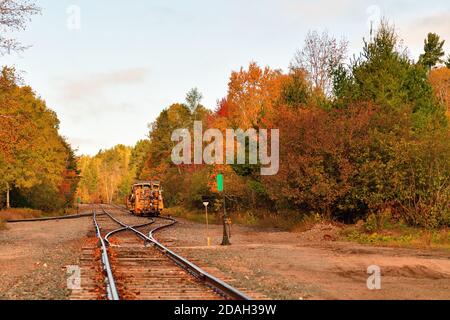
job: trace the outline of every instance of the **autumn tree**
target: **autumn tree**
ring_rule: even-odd
[[[429,74],[429,80],[433,88],[433,90],[439,102],[445,109],[447,112],[447,114],[450,118],[450,68],[443,67],[431,71]]]
[[[435,97],[432,86],[428,80],[428,70],[420,63],[416,64],[407,56],[406,51],[399,46],[400,42],[394,28],[383,22],[372,40],[366,41],[360,58],[355,61],[349,69],[341,68],[335,77],[336,107],[346,110],[349,105],[370,102],[379,108],[367,134],[372,139],[369,158],[356,160],[366,164],[358,169],[358,183],[351,188],[352,199],[364,199],[363,202],[371,212],[379,213],[384,207],[397,207],[397,212],[411,223],[429,227],[445,224],[446,202],[439,196],[448,191],[449,183],[440,183],[447,180],[450,174],[445,158],[440,155],[448,153],[445,138],[447,130],[447,122],[444,115],[444,109]],[[436,139],[436,150],[429,142]],[[427,170],[435,173],[426,175]],[[441,209],[441,214],[434,214]]]
[[[66,154],[67,154],[65,170],[64,170],[62,183],[59,187],[60,193],[64,200],[64,206],[67,207],[72,206],[75,202],[75,198],[77,189],[80,179],[80,170],[78,169],[77,162],[78,159],[74,151],[68,142],[63,139],[63,144],[66,150]]]
[[[194,116],[187,104],[179,104],[172,104],[169,108],[163,110],[158,117],[155,122],[150,125],[149,139],[144,148],[147,152],[144,158],[144,163],[141,167],[140,165],[136,176],[143,180],[152,180],[157,179],[163,182],[165,193],[165,200],[167,205],[175,205],[181,203],[186,203],[188,198],[193,193],[188,190],[194,190],[193,179],[194,175],[198,177],[203,169],[204,165],[186,164],[174,164],[172,160],[172,150],[176,146],[176,142],[172,141],[172,133],[178,129],[187,129],[193,138],[194,121],[198,121],[202,122],[205,130],[207,126],[207,120],[210,115],[210,111],[200,104],[197,105]],[[195,187],[195,190],[202,190],[198,188]]]
[[[16,52],[23,51],[26,47],[15,39],[4,35],[10,32],[24,30],[28,21],[30,20],[31,16],[38,14],[41,10],[34,2],[26,0],[4,0],[0,2],[0,30],[2,34],[0,36],[0,56],[16,51]],[[11,161],[14,154],[12,145],[21,138],[18,133],[19,127],[19,123],[21,115],[13,114],[13,108],[12,101],[8,101],[11,109],[6,112],[6,110],[0,110],[0,140],[4,141],[0,145],[0,175],[2,170],[7,171],[7,160]],[[2,72],[1,89],[4,94],[6,90],[15,88],[18,77],[13,69],[4,68]],[[12,187],[10,183],[13,177],[3,178],[3,184],[0,188],[5,188],[7,192],[6,199],[6,206],[10,207],[10,191]],[[5,94],[1,99],[8,99]]]
[[[133,184],[138,178],[142,170],[145,163],[145,158],[150,149],[151,145],[150,140],[141,140],[136,143],[135,147],[131,151],[131,153],[129,162],[127,172],[122,175],[121,181],[117,189],[117,198],[120,200],[125,199],[125,197],[129,195],[130,189]]]
[[[272,117],[276,109],[275,107],[281,98],[282,92],[282,87],[287,77],[279,70],[273,70],[268,67],[262,68],[252,61],[246,71],[243,67],[239,72],[234,71],[231,75],[228,87],[227,103],[229,123],[231,127],[247,129],[250,128],[258,128],[267,126],[266,122]]]
[[[445,39],[441,41],[440,36],[435,33],[429,33],[427,37],[424,41],[424,53],[419,57],[419,62],[427,68],[430,69],[439,63],[443,62],[442,58],[444,57],[445,53],[443,50],[443,47],[445,43]]]
[[[45,102],[38,98],[30,87],[19,85],[16,74],[14,69],[5,67],[2,71],[0,78],[0,135],[3,139],[0,139],[0,188],[6,192],[7,208],[10,204],[10,191],[14,189],[16,193],[26,193],[36,186],[41,185],[47,185],[49,192],[53,192],[55,198],[58,194],[58,190],[64,178],[64,173],[71,165],[67,164],[72,155],[70,147],[58,133],[59,121],[55,113],[46,106]]]
[[[174,166],[171,159],[172,150],[176,144],[171,138],[174,130],[194,127],[193,126],[193,120],[191,111],[185,104],[174,104],[167,109],[163,110],[155,122],[150,125],[150,131],[149,135],[151,144],[146,160],[147,164],[145,170],[145,175],[153,179],[158,177],[169,168]],[[176,165],[177,170],[181,175],[181,168]]]
[[[445,62],[446,67],[450,69],[450,54]]]
[[[289,106],[293,108],[305,107],[314,103],[314,97],[317,96],[313,91],[312,85],[308,80],[308,76],[305,70],[301,69],[294,69],[291,70],[282,87],[281,97],[280,104],[283,105]]]
[[[109,150],[102,151],[96,156],[98,171],[99,169],[99,189],[101,190],[102,200],[107,203],[112,203],[117,195],[118,188],[123,179],[127,175],[131,156],[131,148],[123,145],[118,145]]]
[[[62,143],[65,149],[66,157],[65,167],[61,175],[61,181],[56,186],[43,175],[41,180],[39,183],[28,189],[21,189],[15,188],[12,193],[13,195],[14,205],[18,207],[25,207],[42,210],[48,212],[53,212],[72,207],[75,203],[75,197],[79,179],[79,172],[77,166],[77,160],[73,151],[68,143],[62,138]]]
[[[146,140],[142,140],[138,141],[132,151],[130,165],[130,169],[133,173],[133,177],[137,179],[139,174],[142,170],[145,160],[146,157],[151,147],[151,143],[149,139],[144,139]]]
[[[253,62],[248,67],[232,72],[229,83],[227,97],[221,100],[216,111],[208,120],[208,127],[218,129],[225,135],[228,128],[253,129],[259,129],[272,128],[281,106],[287,105],[294,109],[305,107],[312,95],[312,88],[306,77],[306,72],[301,69],[293,69],[289,74],[285,74],[280,70],[274,70],[268,67],[262,68]],[[227,189],[227,196],[237,200],[233,202],[240,207],[250,207],[265,204],[268,209],[270,207],[266,190],[261,180],[260,171],[260,164],[252,164],[213,165],[210,175],[212,181],[219,172],[225,173],[225,178],[235,182]],[[250,150],[248,138],[243,146],[246,150],[246,159]],[[225,145],[223,154],[226,154]]]
[[[345,111],[338,110],[326,111],[320,108],[297,110],[284,107],[280,109],[275,123],[281,129],[280,164],[280,172],[275,176],[262,178],[272,200],[276,202],[278,208],[300,209],[307,213],[317,213],[331,219],[335,214],[339,204],[343,207],[347,200],[357,187],[356,179],[358,178],[361,164],[370,145],[369,129],[371,118],[376,111],[372,106],[351,107]],[[349,212],[363,211],[362,202],[352,200],[346,207],[347,219],[351,220]]]
[[[309,79],[315,89],[322,92],[326,95],[332,95],[332,90],[333,70],[341,64],[346,57],[348,45],[348,42],[343,40],[339,41],[332,37],[326,32],[320,34],[316,31],[309,31],[306,37],[304,45],[302,49],[298,50],[291,64],[291,69],[301,69],[306,70]]]
[[[81,156],[78,161],[78,168],[80,169],[82,177],[79,184],[77,193],[83,203],[94,203],[99,202],[100,197],[99,188],[99,171],[97,166],[95,162],[91,157],[87,156]]]
[[[134,179],[133,174],[130,170],[132,148],[122,145],[118,145],[108,150],[101,150],[95,157],[84,156],[79,159],[79,166],[82,176],[77,193],[84,203],[96,203],[100,202],[109,204],[115,202],[123,203],[126,195]]]
[[[227,187],[226,196],[232,206],[239,210],[258,208],[258,212],[277,214],[288,211],[290,215],[318,214],[329,219],[337,219],[350,222],[375,216],[379,225],[384,212],[408,224],[434,228],[450,224],[450,146],[449,132],[442,107],[446,100],[446,72],[439,70],[431,71],[408,57],[394,29],[384,21],[371,39],[365,42],[360,57],[345,65],[342,59],[345,46],[325,36],[311,35],[305,47],[305,56],[287,73],[267,67],[261,68],[256,62],[231,73],[226,97],[219,102],[216,111],[210,112],[201,105],[198,92],[192,90],[184,103],[175,104],[162,111],[150,128],[149,139],[139,142],[132,151],[129,163],[115,194],[127,192],[133,176],[144,180],[157,179],[162,181],[166,204],[170,206],[201,207],[201,195],[217,193],[214,182],[218,173],[224,173]],[[171,136],[175,129],[186,128],[191,132],[194,119],[202,121],[204,130],[212,128],[225,132],[228,128],[256,129],[275,128],[281,130],[280,167],[279,175],[263,177],[259,175],[258,165],[230,165],[226,164],[176,165],[172,162],[171,153],[174,146]],[[101,191],[102,176],[115,171],[101,169],[106,158],[100,156],[92,169],[98,176],[98,186]],[[321,68],[300,66],[309,57],[317,57]],[[322,44],[343,49],[336,53],[318,46]],[[326,92],[333,83],[333,94]],[[317,72],[315,80],[310,76]]]
[[[164,184],[164,189],[168,191],[166,200],[170,205],[175,202],[178,194],[187,194],[186,190],[191,188],[186,185],[191,185],[192,169],[182,165],[175,165],[172,161],[171,156],[175,143],[171,140],[174,130],[185,128],[192,131],[194,119],[190,108],[185,104],[175,104],[161,112],[156,121],[149,126],[149,138],[138,142],[133,149],[120,145],[108,150],[103,150],[93,157],[81,157],[79,163],[82,175],[78,192],[84,202],[117,202],[122,203],[129,193],[131,185],[137,180],[161,180]],[[209,113],[200,103],[196,108],[197,120],[204,121]]]
[[[38,14],[41,10],[35,3],[35,1],[25,0],[2,0],[0,3],[0,27],[2,34],[0,37],[0,55],[8,54],[12,51],[22,51],[27,48],[15,39],[3,35],[6,33],[22,30],[26,29],[26,23],[29,22],[32,16]]]
[[[0,56],[11,53],[11,51],[22,51],[26,48],[15,39],[5,36],[6,33],[14,31],[24,30],[26,25],[32,16],[40,12],[40,9],[34,3],[27,0],[5,0],[0,2],[0,29],[2,34],[0,36]],[[4,141],[0,145],[0,175],[2,170],[6,170],[7,164],[6,159],[10,159],[14,156],[12,146],[15,140],[17,142],[20,137],[17,133],[18,127],[18,121],[20,116],[12,114],[13,106],[10,104],[11,110],[6,111],[0,110],[0,140]],[[17,75],[13,69],[4,68],[2,72],[2,77],[1,84],[3,93],[7,90],[13,88],[17,82]],[[6,200],[6,204],[9,209],[10,203],[10,191],[12,187],[10,183],[13,178],[3,178],[4,186],[0,186],[1,189],[6,188],[7,193]],[[3,95],[3,99],[7,98]],[[12,101],[7,102],[12,104]]]

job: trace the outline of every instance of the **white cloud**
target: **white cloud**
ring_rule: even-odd
[[[110,147],[119,143],[131,145],[140,138],[144,137],[147,130],[145,124],[151,120],[145,108],[148,102],[146,98],[148,92],[145,88],[148,72],[146,68],[135,68],[116,71],[84,75],[77,78],[58,78],[55,87],[56,96],[52,103],[59,116],[62,123],[61,130],[62,134],[66,135],[74,147],[79,149],[78,154],[96,154],[101,147]],[[127,124],[140,122],[138,121],[145,121],[137,128],[131,131]]]
[[[415,19],[401,28],[400,33],[408,47],[410,47],[414,54],[416,55],[423,50],[423,46],[424,40],[429,32],[437,33],[443,40],[446,40],[446,44],[447,52],[450,47],[450,10],[445,12],[439,12]]]
[[[98,96],[102,94],[103,90],[114,87],[121,86],[127,86],[142,83],[145,79],[148,72],[146,68],[133,68],[135,69],[130,69],[106,73],[101,73],[83,76],[83,79],[70,80],[65,82],[62,87],[62,98],[65,100],[79,100],[91,96]]]
[[[351,16],[359,11],[362,15],[366,14],[367,5],[363,2],[359,0],[341,0],[339,1],[331,0],[303,1],[283,0],[280,2],[285,11],[291,14],[298,15],[304,14],[304,18],[316,21],[319,20],[326,20],[330,18],[341,18],[345,16]]]

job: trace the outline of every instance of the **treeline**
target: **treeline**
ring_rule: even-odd
[[[58,133],[59,121],[55,113],[47,107],[45,102],[34,93],[31,87],[23,85],[21,80],[14,68],[3,67],[0,76],[0,209],[6,207],[26,207],[48,211],[54,211],[69,207],[73,205],[79,177],[75,155],[69,144]],[[24,30],[31,17],[42,12],[33,0],[10,0],[0,2],[0,25],[2,32],[0,39],[0,57],[15,52],[21,52],[28,48],[16,39],[8,37],[11,32]]]
[[[78,196],[83,203],[124,203],[126,197],[129,193],[138,171],[138,167],[142,162],[142,160],[147,151],[148,141],[139,141],[135,148],[120,145],[108,150],[102,150],[95,157],[85,156],[80,157],[78,161],[78,166],[82,172],[82,176],[79,185],[78,192]]]
[[[47,107],[45,102],[35,94],[29,86],[21,85],[21,81],[13,68],[4,67],[0,75],[0,207],[26,207],[48,211],[53,211],[72,206],[78,183],[78,173],[76,159],[73,151],[70,146],[58,132],[59,126],[59,121],[55,113]]]
[[[133,179],[160,179],[163,183],[166,206],[201,207],[201,195],[215,195],[215,177],[220,171],[225,177],[225,186],[229,209],[284,215],[316,215],[348,222],[369,218],[379,222],[385,217],[403,221],[411,225],[435,228],[450,225],[450,132],[446,115],[450,110],[450,59],[444,64],[443,42],[437,35],[430,33],[425,41],[424,52],[418,61],[413,61],[402,47],[395,30],[386,23],[382,24],[366,42],[360,55],[346,63],[346,43],[337,41],[327,34],[309,33],[303,49],[299,50],[287,73],[267,67],[263,68],[254,63],[231,74],[227,95],[213,112],[201,105],[202,96],[196,89],[189,92],[185,103],[175,104],[164,110],[150,127],[149,139],[141,142],[135,147],[127,171],[123,165],[121,178],[114,195],[107,199],[121,199],[126,186]],[[175,143],[170,139],[174,129],[186,128],[192,130],[194,121],[203,121],[203,128],[216,128],[223,132],[227,129],[280,129],[280,172],[274,176],[260,176],[260,165],[173,165],[171,153]],[[96,165],[94,158],[91,170],[99,173],[102,165]],[[121,158],[117,163],[127,164]]]

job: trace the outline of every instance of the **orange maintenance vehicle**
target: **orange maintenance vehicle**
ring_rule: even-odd
[[[131,193],[126,200],[127,209],[133,214],[139,216],[159,216],[162,212],[164,208],[162,193],[161,183],[158,181],[144,181],[135,183],[132,187]]]

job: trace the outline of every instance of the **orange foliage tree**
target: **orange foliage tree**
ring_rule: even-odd
[[[373,107],[362,107],[349,110],[328,112],[319,108],[302,110],[283,107],[279,109],[276,123],[280,128],[281,143],[280,148],[280,173],[273,177],[265,177],[264,180],[272,199],[287,207],[303,208],[304,210],[322,214],[330,218],[332,214],[332,210],[338,199],[342,199],[350,192],[352,185],[352,180],[358,173],[358,165],[353,161],[367,151],[369,143],[368,130],[371,117],[374,112]]]
[[[232,72],[228,88],[228,94],[226,100],[226,104],[221,105],[227,107],[227,111],[229,123],[232,127],[239,127],[243,129],[252,128],[257,128],[267,126],[265,120],[270,119],[273,115],[277,104],[281,97],[283,85],[287,81],[288,77],[279,70],[273,70],[268,67],[264,68],[259,67],[255,62],[251,62],[247,70],[242,69],[238,72]]]
[[[435,94],[439,102],[447,109],[447,114],[450,118],[450,69],[446,67],[442,67],[437,69],[432,70],[429,74],[429,80],[433,88]]]

